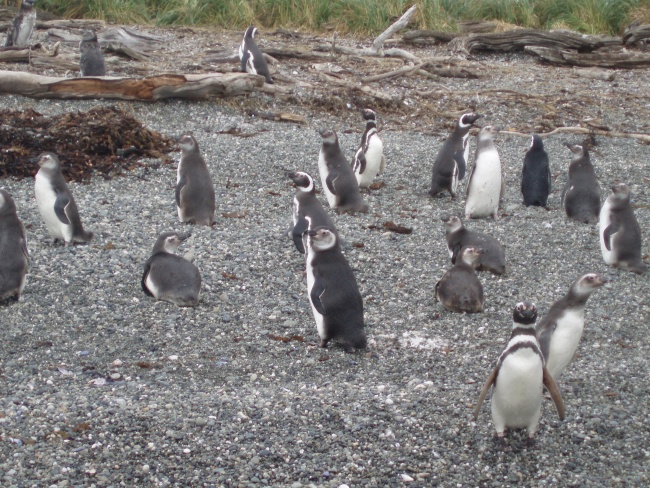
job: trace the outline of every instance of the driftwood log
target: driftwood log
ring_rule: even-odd
[[[538,46],[527,46],[524,51],[533,54],[544,60],[555,64],[584,67],[591,67],[621,69],[646,68],[650,67],[650,53],[636,52],[622,50],[618,51],[599,51],[595,53],[580,53],[575,51],[549,48]]]
[[[69,19],[51,20],[46,21],[37,19],[35,26],[35,28],[45,30],[54,28],[57,29],[86,29],[91,28],[95,30],[101,29],[105,27],[105,22],[100,20]],[[6,32],[12,21],[0,22],[0,32]]]
[[[645,25],[632,25],[626,28],[623,37],[623,41],[626,46],[630,46],[642,48],[650,48],[650,23]]]

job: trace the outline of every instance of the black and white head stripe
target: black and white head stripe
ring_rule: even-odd
[[[533,303],[529,302],[519,302],[515,307],[513,313],[513,322],[516,324],[527,325],[534,324],[537,319],[537,311],[536,307]]]
[[[308,193],[314,190],[314,181],[312,177],[308,174],[303,172],[290,173],[289,177],[300,190]]]

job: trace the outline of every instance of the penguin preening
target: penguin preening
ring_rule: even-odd
[[[499,130],[491,126],[484,126],[477,136],[477,146],[474,159],[474,163],[467,187],[465,214],[466,218],[480,218],[490,216],[498,220],[498,208],[505,189],[499,154],[493,142],[494,135]]]
[[[266,83],[273,84],[273,83],[267,63],[262,52],[255,42],[254,37],[257,32],[257,28],[253,26],[249,26],[246,30],[241,44],[239,48],[239,56],[241,63],[241,71],[250,73],[260,75],[265,77]]]
[[[376,113],[371,109],[363,109],[361,112],[363,118],[366,122],[366,127],[362,137],[360,146],[355,154],[352,165],[356,179],[360,188],[366,188],[370,186],[375,177],[383,173],[385,169],[385,158],[383,154],[383,143],[378,134],[376,122]]]
[[[572,360],[578,346],[584,327],[584,308],[589,297],[594,291],[607,282],[603,276],[593,273],[589,273],[581,276],[572,284],[568,292],[564,297],[553,304],[547,314],[536,327],[536,333],[549,374],[557,381],[564,370]]]
[[[449,253],[452,264],[456,262],[458,255],[463,248],[467,246],[472,246],[480,248],[483,252],[479,255],[476,269],[479,271],[487,271],[497,274],[504,274],[506,270],[505,253],[503,248],[495,238],[486,234],[466,229],[460,218],[456,216],[451,216],[443,220],[446,228],[446,240]]]
[[[94,233],[84,231],[75,201],[62,175],[60,161],[55,154],[47,152],[40,155],[38,162],[40,168],[35,177],[35,194],[39,211],[50,233],[55,241],[62,240],[66,247],[76,242],[83,243],[90,241]]]
[[[491,386],[494,386],[492,395],[491,408],[493,424],[499,438],[503,437],[507,428],[526,428],[530,439],[534,437],[541,415],[541,409],[543,386],[547,388],[555,404],[560,421],[564,419],[565,411],[560,391],[546,368],[540,346],[535,335],[535,322],[538,314],[535,305],[529,302],[519,302],[513,311],[513,324],[510,338],[505,348],[499,357],[496,366],[482,389],[474,414],[474,420],[477,420],[483,402]]]
[[[29,257],[24,227],[17,215],[15,204],[9,193],[0,188],[0,256],[3,256],[0,260],[0,302],[11,301],[18,301],[25,285],[28,262]]]
[[[545,150],[541,137],[537,134],[533,134],[531,140],[531,145],[524,158],[521,182],[521,189],[524,205],[529,206],[540,206],[546,208],[549,194],[551,190],[551,175],[548,155]]]
[[[641,230],[630,203],[630,191],[626,183],[619,183],[612,186],[612,194],[608,196],[600,211],[599,220],[599,227],[600,245],[603,258],[606,264],[617,267],[640,274],[644,273],[648,269],[642,259],[642,245]]]
[[[584,145],[574,145],[565,143],[572,153],[573,158],[569,166],[567,181],[562,193],[562,205],[568,217],[573,220],[583,223],[593,224],[598,220],[600,209],[600,189],[593,166],[590,160],[588,148]]]
[[[446,271],[442,277],[435,285],[435,298],[448,310],[456,312],[478,313],[483,311],[483,287],[475,272],[480,255],[483,251],[476,247],[470,246],[462,249],[453,267]]]
[[[27,47],[31,38],[36,21],[36,11],[33,7],[35,0],[23,0],[19,12],[10,25],[7,31],[7,36],[5,46],[8,47]]]
[[[193,224],[211,226],[213,222],[216,205],[214,188],[208,167],[201,153],[196,140],[193,136],[188,134],[181,137],[179,143],[181,150],[181,156],[177,171],[177,182],[175,192],[175,199],[180,221]]]
[[[174,253],[180,245],[189,235],[183,236],[175,232],[165,232],[159,236],[153,248],[151,257],[146,261],[141,281],[142,288],[146,295],[151,296],[159,300],[168,301],[180,307],[189,307],[198,305],[201,285],[201,276],[197,267],[192,262]]]
[[[80,72],[82,77],[87,76],[105,76],[106,74],[105,62],[97,36],[94,30],[90,29],[84,31],[79,46],[81,55],[80,58]]]
[[[469,132],[473,125],[482,115],[475,113],[466,113],[461,116],[457,122],[453,131],[443,144],[437,155],[433,165],[431,187],[428,194],[432,197],[446,190],[454,199],[457,193],[458,182],[464,178],[469,154]]]

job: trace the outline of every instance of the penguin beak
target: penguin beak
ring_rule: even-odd
[[[191,232],[189,232],[185,234],[179,234],[178,237],[181,242],[182,242],[188,239],[192,235]]]
[[[571,150],[573,145],[574,144],[572,144],[568,142],[563,142],[563,145],[567,147],[567,148]]]

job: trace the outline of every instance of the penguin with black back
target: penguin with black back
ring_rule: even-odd
[[[582,223],[593,224],[597,222],[601,206],[601,192],[586,144],[574,144],[564,143],[572,153],[573,158],[569,166],[567,181],[562,193],[562,206],[565,210],[567,216],[571,219]]]
[[[89,76],[105,76],[106,74],[105,62],[97,36],[94,30],[90,29],[84,31],[79,47],[81,55],[80,58],[80,72],[82,77]]]
[[[445,309],[456,312],[478,313],[483,311],[483,287],[475,272],[480,255],[483,251],[476,247],[470,246],[462,249],[453,267],[446,271],[442,277],[435,285],[435,296]]]
[[[36,21],[37,13],[33,6],[36,0],[23,0],[21,4],[20,11],[9,26],[5,45],[7,47],[28,47]]]
[[[0,256],[3,256],[0,260],[0,303],[11,301],[18,301],[25,285],[28,262],[29,257],[24,227],[17,215],[15,203],[7,191],[0,189]]]
[[[249,26],[246,30],[241,44],[239,48],[239,56],[241,63],[241,71],[264,76],[266,83],[273,84],[273,81],[270,75],[269,68],[261,50],[257,45],[254,39],[257,32],[257,28],[253,26]]]
[[[175,198],[179,220],[183,222],[200,225],[209,226],[213,224],[216,205],[215,200],[215,191],[208,167],[201,153],[196,139],[190,133],[180,137],[179,144],[181,151],[181,156],[177,170],[177,182],[175,190]]]
[[[479,271],[487,271],[497,274],[504,274],[506,270],[505,251],[498,241],[492,236],[482,233],[466,229],[461,219],[456,216],[451,216],[443,220],[446,228],[446,240],[449,253],[452,264],[456,262],[459,253],[465,246],[472,246],[480,248],[483,252],[479,255],[476,269]]]
[[[529,206],[540,206],[546,208],[549,194],[551,190],[551,174],[548,155],[544,148],[543,141],[539,135],[533,134],[531,140],[531,145],[524,158],[521,181],[521,189],[524,205]]]
[[[368,188],[372,183],[375,177],[383,173],[385,169],[385,158],[383,154],[383,143],[378,134],[376,120],[376,114],[374,110],[367,108],[361,111],[362,116],[366,123],[366,127],[362,137],[360,146],[356,153],[352,164],[355,176],[360,188]]]

